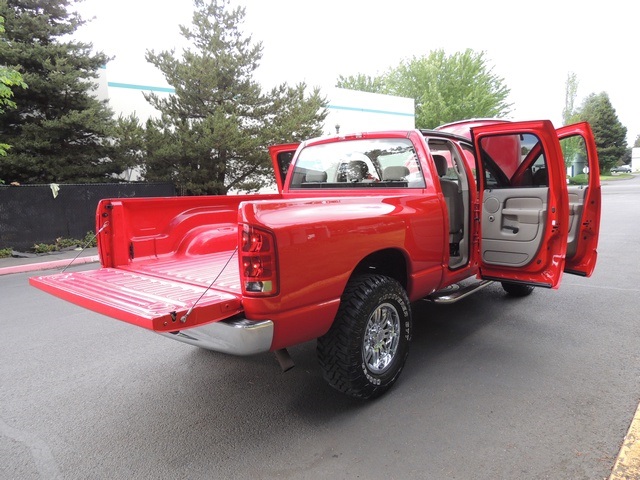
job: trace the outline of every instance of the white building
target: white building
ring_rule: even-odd
[[[640,172],[640,148],[636,147],[637,148],[632,148],[632,159],[631,164],[632,172]]]
[[[328,134],[334,134],[338,128],[339,133],[343,133],[398,129],[402,130],[415,128],[415,106],[413,98],[409,98],[378,94],[337,88],[324,92],[328,100],[328,113],[324,125],[324,131]]]
[[[379,130],[410,129],[415,128],[415,108],[414,99],[336,88],[321,93],[328,99],[328,113],[323,128],[324,134],[334,134],[338,128],[340,133],[359,132]],[[108,78],[108,68],[101,69],[97,93],[98,99],[109,99],[109,104],[117,116],[121,114],[127,116],[134,113],[143,124],[149,118],[157,115],[157,111],[144,99],[143,94],[153,92],[159,95],[171,95],[175,90],[169,86],[156,86],[149,84],[130,83],[125,80],[115,81]]]

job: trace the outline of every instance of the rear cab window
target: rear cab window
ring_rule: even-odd
[[[424,176],[413,143],[408,138],[378,138],[374,139],[359,139],[312,145],[303,148],[299,153],[288,189],[381,188],[425,188]]]

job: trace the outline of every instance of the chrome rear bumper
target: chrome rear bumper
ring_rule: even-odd
[[[250,355],[269,351],[272,343],[274,327],[272,320],[251,321],[241,317],[234,317],[227,320],[215,322],[175,332],[159,332],[162,336],[203,348],[219,352],[236,355]]]

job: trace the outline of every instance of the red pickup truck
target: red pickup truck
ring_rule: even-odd
[[[101,269],[30,278],[31,285],[84,307],[199,347],[241,356],[273,350],[284,370],[292,365],[286,347],[317,339],[317,354],[324,377],[335,389],[358,398],[374,398],[389,389],[397,379],[406,361],[412,334],[411,302],[423,299],[446,303],[458,300],[497,280],[508,294],[524,297],[537,287],[557,288],[563,273],[589,276],[595,267],[600,215],[599,167],[594,139],[589,124],[581,123],[557,129],[548,121],[511,122],[495,120],[470,120],[427,130],[390,131],[326,137],[271,148],[279,193],[264,195],[106,199],[98,204],[96,223]],[[584,166],[589,185],[567,186],[565,159]]]

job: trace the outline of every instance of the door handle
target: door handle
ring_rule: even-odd
[[[519,227],[517,227],[509,225],[505,225],[501,228],[506,229],[511,231],[515,234],[517,234],[519,231]]]

